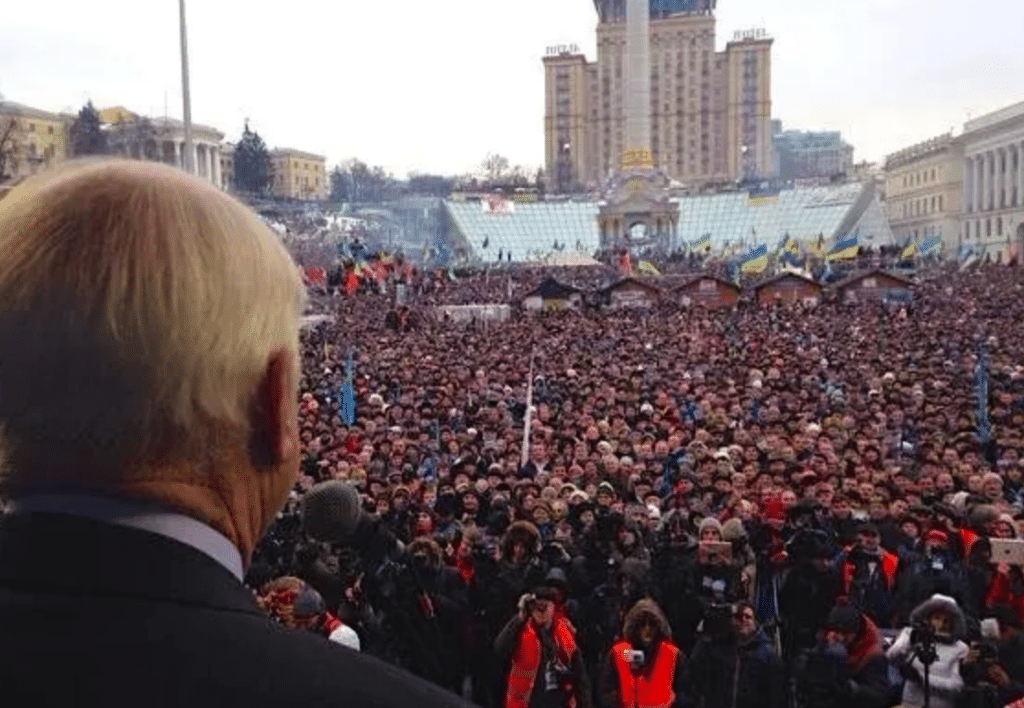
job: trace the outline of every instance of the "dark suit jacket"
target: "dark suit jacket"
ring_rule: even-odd
[[[191,547],[153,533],[62,515],[31,514],[0,517],[0,694],[4,705],[41,707],[102,706],[261,707],[323,706],[421,708],[467,705],[462,700],[389,665],[307,632],[285,629],[266,618],[256,606],[252,592],[215,561]]]

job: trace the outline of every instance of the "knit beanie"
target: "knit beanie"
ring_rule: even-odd
[[[722,532],[723,528],[720,522],[715,517],[710,517],[703,519],[699,526],[699,535],[703,536],[704,531],[709,529],[717,531],[720,537],[722,537]]]

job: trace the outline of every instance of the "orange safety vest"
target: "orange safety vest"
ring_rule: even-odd
[[[680,652],[670,641],[661,640],[653,665],[644,673],[636,674],[628,660],[629,652],[633,650],[632,645],[625,641],[617,643],[612,650],[619,686],[619,708],[669,708],[677,701],[673,686],[676,667]]]
[[[898,566],[898,557],[888,552],[883,551],[880,557],[880,569],[886,583],[887,588],[891,591],[894,588]],[[852,586],[855,567],[851,561],[847,560],[842,564],[842,570],[843,594],[848,595]]]
[[[541,642],[532,622],[527,622],[522,631],[518,642],[512,656],[505,701],[505,708],[528,708],[542,657]],[[577,649],[574,632],[565,617],[555,617],[553,630],[558,661],[568,668]],[[566,703],[567,708],[574,708],[576,699],[572,695]]]

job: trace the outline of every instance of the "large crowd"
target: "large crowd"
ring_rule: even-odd
[[[409,281],[401,318],[396,320],[394,285],[315,297],[317,310],[334,317],[303,332],[300,426],[305,458],[292,500],[258,550],[247,580],[268,612],[283,623],[315,631],[393,662],[486,708],[631,705],[614,679],[619,645],[649,648],[652,636],[680,650],[671,692],[680,706],[914,705],[1005,705],[1024,697],[1024,576],[1009,540],[1024,534],[1024,348],[1022,280],[1018,268],[986,266],[970,273],[942,267],[920,273],[908,305],[861,303],[761,307],[743,300],[735,310],[709,311],[665,303],[645,311],[516,312],[507,322],[457,325],[429,315],[433,303],[509,300],[552,273],[586,288],[615,278],[611,269],[507,271]],[[354,484],[375,527],[371,538],[313,539],[302,531],[302,494],[329,479]],[[530,653],[525,626],[550,609],[556,645]],[[345,425],[340,392],[350,374],[355,403],[355,423]],[[537,679],[541,654],[559,671]],[[536,679],[518,687],[523,670]]]

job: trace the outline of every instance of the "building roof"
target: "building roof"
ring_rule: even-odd
[[[742,288],[735,283],[719,276],[711,274],[701,274],[689,278],[684,282],[673,288],[673,292],[677,292],[704,280],[713,280],[730,288],[737,292],[741,292]]]
[[[989,128],[1004,122],[1016,119],[1024,118],[1024,101],[1023,101],[965,122],[963,134],[971,133]]]
[[[794,278],[811,284],[820,289],[823,288],[822,284],[812,278],[796,272],[790,271],[785,271],[766,279],[754,285],[754,290],[757,291],[788,278]]]
[[[841,290],[868,277],[881,275],[900,282],[904,285],[909,287],[914,285],[914,281],[899,274],[876,267],[854,273],[831,285],[830,287],[839,290]]]
[[[61,114],[55,113],[39,109],[15,102],[6,100],[0,100],[0,114],[9,115],[16,115],[24,117],[38,118],[43,120],[60,121],[66,117]]]
[[[611,292],[627,285],[634,284],[638,285],[655,295],[660,295],[662,291],[658,287],[648,282],[644,281],[632,276],[627,276],[599,291],[605,293]]]
[[[524,295],[523,298],[534,297],[538,296],[549,299],[565,298],[571,295],[582,293],[580,289],[568,284],[562,283],[557,280],[553,277],[548,277],[534,289]]]
[[[122,106],[116,106],[103,109],[98,111],[102,121],[107,123],[118,122],[146,116],[132,111]],[[184,122],[177,118],[169,116],[148,117],[155,128],[170,130],[184,130]],[[224,139],[224,133],[213,127],[192,122],[192,128],[194,132],[217,136],[218,141]]]
[[[913,163],[920,159],[946,151],[955,145],[957,140],[951,133],[947,133],[921,142],[887,155],[884,161],[884,169],[889,170]]]
[[[293,157],[322,162],[326,162],[326,158],[324,156],[295,149],[289,148],[275,148],[269,152],[272,157]]]

